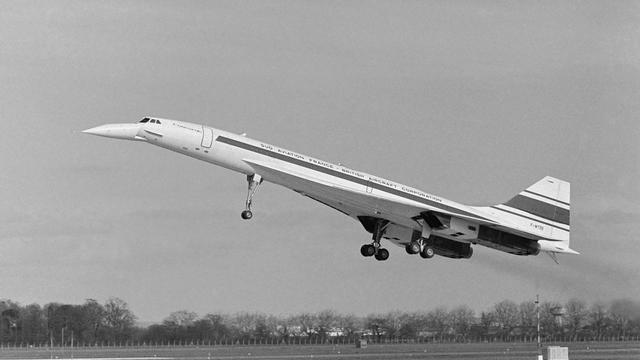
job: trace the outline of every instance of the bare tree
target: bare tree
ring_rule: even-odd
[[[439,340],[443,340],[445,334],[449,333],[449,314],[446,308],[442,307],[439,307],[433,310],[432,310],[427,313],[425,318],[427,326],[430,330],[434,330],[438,335]]]
[[[304,334],[310,339],[315,333],[316,329],[317,317],[313,314],[305,312],[294,317],[296,325],[300,327],[300,331]]]
[[[263,341],[269,338],[271,334],[268,327],[267,322],[267,316],[263,314],[256,314],[255,326],[253,334],[253,337],[261,341]]]
[[[627,299],[616,300],[611,303],[610,312],[614,332],[617,337],[622,340],[627,339],[628,333],[636,323],[640,328],[640,303]]]
[[[185,310],[180,310],[171,313],[168,317],[164,319],[162,324],[166,332],[170,338],[166,340],[179,341],[190,340],[187,338],[195,336],[196,329],[193,326],[198,317],[196,313]],[[199,327],[207,324],[205,323],[199,323]]]
[[[268,315],[266,319],[266,325],[268,330],[270,334],[277,337],[279,342],[284,342],[288,343],[290,334],[290,327],[288,319],[287,319],[272,315]]]
[[[491,335],[491,329],[494,325],[495,321],[494,320],[494,314],[491,312],[482,312],[480,316],[479,323],[480,326],[482,330],[482,334],[483,336],[487,336]]]
[[[399,311],[388,312],[385,316],[386,318],[386,322],[388,325],[388,330],[387,337],[395,337],[399,336],[403,323],[405,320],[402,313]]]
[[[46,318],[40,305],[36,304],[30,304],[20,310],[21,314],[20,316],[22,320],[22,331],[21,342],[23,341],[27,343],[43,343],[47,341],[47,337]]]
[[[386,336],[389,332],[390,326],[388,322],[388,317],[384,315],[380,314],[371,314],[367,316],[365,326],[371,333],[375,337],[377,342],[380,342],[383,336]]]
[[[503,340],[507,338],[510,334],[512,329],[517,326],[518,320],[518,307],[513,301],[505,300],[501,302],[494,305],[492,312],[496,323],[500,330],[500,334]]]
[[[521,303],[518,307],[518,315],[519,319],[517,324],[522,327],[523,335],[530,336],[534,336],[536,333],[537,321],[536,310],[536,306],[534,302],[530,301],[526,301]]]
[[[1,311],[0,316],[0,324],[3,324],[0,328],[3,332],[3,338],[6,332],[7,339],[17,344],[17,341],[20,317],[20,313],[17,307],[10,307]]]
[[[451,328],[459,339],[459,340],[466,341],[471,329],[471,327],[475,321],[475,312],[469,307],[465,305],[462,305],[450,311],[449,316],[449,320]]]
[[[337,320],[338,326],[342,329],[344,336],[348,339],[352,339],[358,330],[362,329],[364,325],[361,319],[357,317],[353,314],[348,314],[344,315],[339,315]]]
[[[336,312],[332,310],[324,310],[315,315],[316,319],[315,330],[320,337],[323,342],[326,341],[328,334],[332,328],[336,327],[337,321],[337,317],[338,317]]]
[[[127,303],[123,300],[118,298],[112,297],[107,300],[104,306],[104,319],[105,325],[110,334],[109,339],[115,342],[121,342],[129,339],[135,323],[136,317],[129,308]]]
[[[422,314],[415,312],[411,313],[401,313],[399,319],[400,323],[400,327],[397,331],[397,335],[403,338],[413,338],[417,337],[423,322],[423,318]]]
[[[592,335],[595,340],[601,340],[603,336],[606,332],[610,322],[609,315],[605,305],[601,303],[596,303],[591,306],[589,313],[589,317]]]
[[[197,320],[198,316],[195,312],[191,312],[186,310],[180,310],[172,313],[162,322],[170,326],[180,327],[178,326],[186,327],[190,326]]]
[[[579,332],[584,324],[587,316],[587,307],[585,302],[581,300],[575,298],[568,301],[565,307],[566,311],[566,319],[567,321],[566,326],[568,333],[572,340],[576,340]]]
[[[210,325],[210,335],[214,340],[219,341],[228,336],[229,334],[229,330],[227,326],[224,321],[224,317],[219,314],[208,314],[203,318],[208,321]]]
[[[84,320],[84,325],[81,334],[82,340],[88,343],[96,343],[99,338],[99,331],[104,325],[105,308],[94,299],[86,299],[80,310]]]
[[[561,325],[556,318],[556,315],[553,313],[558,309],[563,307],[558,302],[544,302],[540,304],[540,323],[543,334],[548,337],[553,337],[562,333],[562,329]]]
[[[257,322],[257,314],[253,313],[242,312],[238,313],[231,317],[231,324],[236,332],[238,332],[236,336],[244,340],[250,339],[254,336],[254,332],[256,328]]]

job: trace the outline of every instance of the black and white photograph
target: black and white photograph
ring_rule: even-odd
[[[640,1],[438,1],[350,1],[0,0],[0,359],[441,359],[630,360],[640,356]]]

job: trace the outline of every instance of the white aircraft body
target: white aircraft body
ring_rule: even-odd
[[[330,207],[359,221],[372,236],[372,242],[361,246],[361,255],[373,256],[378,260],[386,260],[390,252],[381,246],[381,240],[386,239],[399,246],[405,247],[407,253],[429,258],[439,255],[451,258],[470,258],[473,252],[472,245],[481,245],[516,255],[535,255],[546,251],[555,261],[557,253],[579,254],[570,248],[570,183],[548,176],[543,178],[503,204],[479,207],[460,204],[393,181],[307,156],[240,135],[202,125],[160,118],[147,117],[136,123],[103,125],[82,131],[85,133],[119,139],[142,141],[245,174],[248,182],[248,191],[245,210],[241,214],[243,219],[250,219],[252,198],[260,184],[265,181],[284,186]]]

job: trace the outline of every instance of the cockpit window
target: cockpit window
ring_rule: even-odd
[[[148,118],[149,117],[145,117],[145,118],[139,121],[139,123],[145,123],[149,122],[150,123],[161,124],[160,120]]]

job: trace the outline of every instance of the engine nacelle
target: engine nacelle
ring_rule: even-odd
[[[453,258],[469,258],[473,255],[473,250],[471,244],[459,242],[436,236],[430,236],[431,245],[437,255]]]
[[[540,251],[540,247],[537,241],[529,239],[513,234],[508,233],[481,225],[479,231],[477,242],[482,245],[517,255],[537,255]]]

